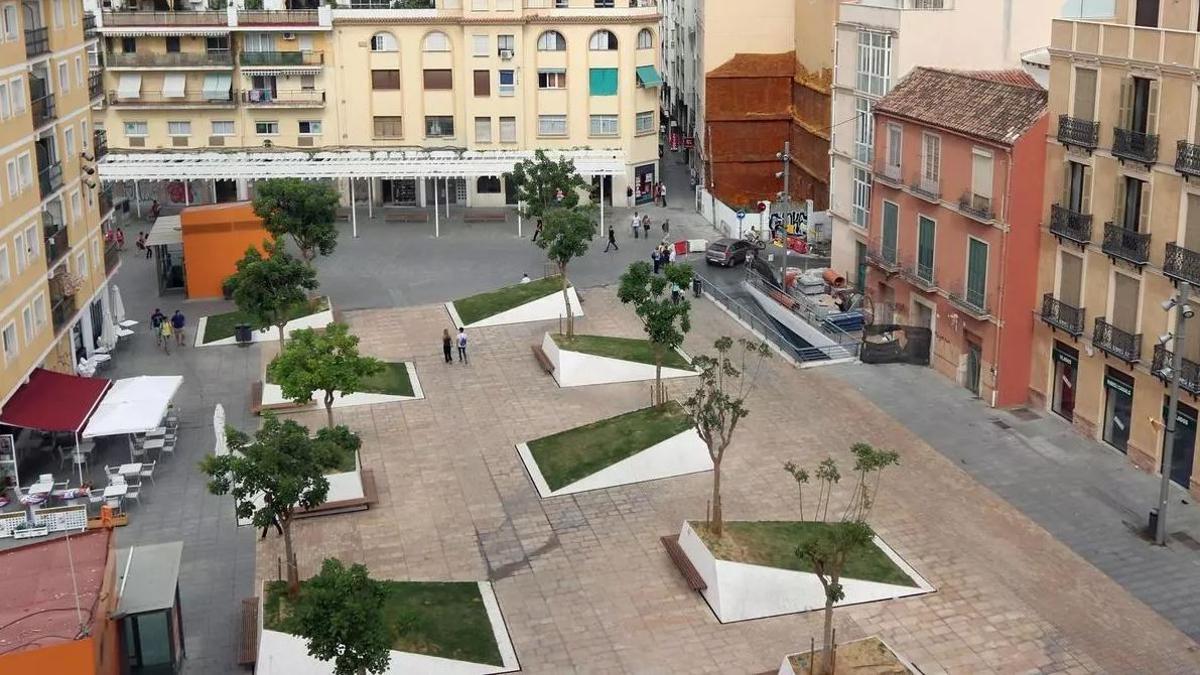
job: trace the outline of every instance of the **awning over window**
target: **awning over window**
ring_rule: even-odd
[[[636,74],[638,86],[645,87],[660,87],[663,83],[661,77],[654,66],[638,66],[636,69]]]
[[[121,73],[117,91],[117,97],[119,100],[130,99],[135,99],[140,96],[140,92],[142,80],[141,74],[135,73]]]
[[[167,73],[164,78],[163,85],[162,94],[164,98],[183,98],[185,94],[186,78],[186,73]]]
[[[148,432],[158,427],[166,413],[167,408],[182,382],[182,376],[141,376],[116,381],[103,399],[81,434],[86,438]]]
[[[230,75],[224,74],[206,74],[203,85],[203,93],[204,99],[209,101],[220,100],[228,100],[230,97],[232,79]]]
[[[590,68],[589,90],[591,96],[615,96],[617,93],[618,79],[618,70],[614,68]]]
[[[77,432],[81,429],[110,385],[110,380],[99,378],[86,378],[63,374],[39,368],[33,371],[28,382],[22,385],[0,411],[0,422],[12,426],[46,431]]]
[[[146,246],[169,245],[177,245],[182,243],[181,223],[179,214],[170,216],[161,216],[156,219],[145,243]]]

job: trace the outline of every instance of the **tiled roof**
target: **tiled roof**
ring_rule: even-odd
[[[1047,92],[1023,71],[957,71],[917,67],[876,104],[874,110],[880,113],[909,119],[951,131],[1003,144],[1012,144],[1047,112]]]
[[[774,54],[739,53],[707,74],[708,78],[749,78],[792,77],[795,63],[795,52],[789,52]]]

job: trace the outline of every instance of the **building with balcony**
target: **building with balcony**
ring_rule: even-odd
[[[99,319],[108,301],[107,280],[117,267],[116,260],[106,264],[104,233],[111,217],[111,205],[102,209],[103,190],[95,174],[97,124],[93,120],[92,105],[95,100],[87,51],[98,43],[80,2],[26,1],[4,7],[0,59],[3,75],[0,79],[0,408],[37,367],[73,374],[78,354],[94,352],[101,327]]]
[[[929,328],[932,333],[930,365],[996,407],[1023,403],[1028,395],[1033,318],[1040,306],[1034,277],[1028,273],[1030,261],[1038,258],[1047,119],[1047,94],[1025,71],[954,71],[917,67],[873,106],[875,174],[891,176],[889,182],[878,181],[872,194],[867,253],[867,290],[877,310],[901,324]]]
[[[1200,475],[1196,474],[1196,432],[1200,401],[1200,322],[1188,322],[1178,347],[1174,314],[1162,311],[1160,304],[1174,293],[1179,282],[1200,283],[1200,189],[1192,179],[1198,173],[1200,46],[1196,4],[1154,0],[1117,0],[1115,19],[1053,21],[1050,51],[1050,123],[1041,254],[1038,269],[1039,295],[1045,298],[1034,343],[1030,399],[1072,422],[1082,434],[1101,440],[1147,472],[1159,472],[1164,454],[1163,420],[1168,393],[1166,368],[1175,349],[1182,349],[1181,391],[1171,478],[1178,485],[1200,495]]]
[[[97,25],[107,42],[104,126],[110,153],[103,168],[105,180],[138,180],[142,199],[157,198],[163,203],[244,199],[252,195],[252,179],[280,175],[338,179],[347,201],[370,199],[374,205],[423,207],[434,203],[494,207],[515,203],[501,175],[534,149],[558,150],[576,160],[578,170],[603,190],[606,203],[630,187],[648,195],[658,179],[659,55],[657,4],[646,0],[433,0],[396,7],[382,0],[348,0],[310,10],[270,0],[251,11],[240,1],[214,11],[146,11],[136,8],[103,9]],[[188,181],[190,190],[168,189],[169,182]],[[286,164],[269,161],[283,152],[292,152]],[[312,151],[321,151],[337,161],[314,160]]]

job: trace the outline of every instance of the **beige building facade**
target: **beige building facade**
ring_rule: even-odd
[[[95,162],[104,145],[93,120],[92,105],[100,93],[99,82],[89,67],[88,52],[98,39],[93,24],[78,0],[26,0],[0,3],[0,283],[0,407],[38,366],[71,374],[80,355],[95,351],[103,310],[108,307],[107,280],[120,263],[116,249],[106,245],[103,233],[112,214],[112,205],[96,177]]]

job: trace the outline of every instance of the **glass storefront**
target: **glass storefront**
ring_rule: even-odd
[[[1134,381],[1132,377],[1110,367],[1106,369],[1104,381],[1105,391],[1105,414],[1103,430],[1103,440],[1123,453],[1127,451],[1132,415]]]
[[[1184,489],[1188,489],[1193,468],[1197,425],[1197,410],[1180,402],[1177,411],[1174,442],[1172,452],[1171,480]],[[1166,419],[1169,407],[1169,398],[1164,398],[1163,418]]]
[[[1056,340],[1052,356],[1054,377],[1052,386],[1053,396],[1051,406],[1052,411],[1068,420],[1072,420],[1076,398],[1076,389],[1078,373],[1078,351]]]

